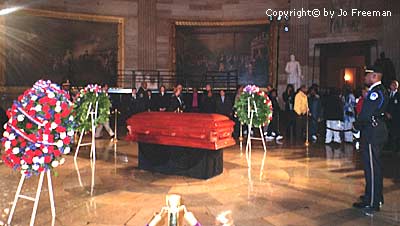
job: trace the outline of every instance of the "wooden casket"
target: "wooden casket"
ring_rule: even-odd
[[[167,174],[182,175],[198,178],[205,179],[221,174],[223,170],[223,148],[235,145],[235,141],[232,137],[234,122],[225,116],[216,114],[181,113],[165,112],[144,112],[132,116],[127,120],[128,134],[127,139],[133,141],[137,141],[139,149],[138,154],[139,161],[138,166],[141,169]]]

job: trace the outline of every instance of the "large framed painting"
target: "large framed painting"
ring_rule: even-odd
[[[5,16],[2,20],[3,30],[2,45],[4,54],[3,61],[3,84],[8,87],[17,86],[31,86],[37,79],[49,79],[55,82],[60,82],[67,79],[71,81],[72,85],[81,86],[91,83],[108,83],[115,86],[117,82],[118,71],[123,69],[123,36],[124,22],[123,18],[117,17],[47,11],[43,10],[26,9]]]
[[[189,77],[192,81],[195,77],[199,78],[210,72],[217,72],[233,74],[238,74],[238,84],[255,84],[259,86],[264,87],[273,81],[273,67],[272,63],[273,53],[273,37],[268,20],[262,20],[258,21],[206,22],[175,22],[175,35],[176,39],[175,50],[175,63],[177,74]]]

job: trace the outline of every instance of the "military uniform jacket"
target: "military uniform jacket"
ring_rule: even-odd
[[[373,144],[383,144],[386,142],[388,135],[386,124],[384,121],[384,113],[386,110],[388,102],[388,98],[387,93],[385,87],[381,84],[377,84],[370,89],[363,103],[362,109],[357,122],[359,129],[361,129],[361,134],[362,138],[368,143]],[[375,118],[375,124],[373,118]]]

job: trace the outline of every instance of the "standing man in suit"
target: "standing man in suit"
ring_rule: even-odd
[[[170,98],[171,97],[166,94],[166,90],[164,85],[162,85],[159,90],[159,94],[157,96],[156,101],[157,111],[163,112],[167,110],[169,105]]]
[[[398,91],[399,84],[397,80],[393,80],[390,85],[390,90],[388,107],[386,115],[388,119],[389,133],[389,144],[392,151],[395,152],[399,153],[400,151],[400,94]]]
[[[169,107],[168,106],[168,111],[173,112],[183,112],[185,109],[185,104],[183,99],[181,95],[181,89],[180,89],[177,87],[174,88],[174,93],[170,100]]]
[[[388,102],[388,97],[384,86],[381,81],[382,79],[382,70],[377,66],[366,69],[365,83],[370,86],[367,96],[364,101],[359,117],[356,123],[356,128],[361,131],[361,143],[362,159],[366,184],[365,189],[365,193],[360,197],[360,201],[353,204],[354,208],[362,209],[365,214],[370,216],[376,211],[380,211],[380,205],[383,204],[383,183],[381,159],[382,149],[387,139],[388,133],[385,121],[384,120],[384,115]]]
[[[224,90],[220,90],[220,96],[217,98],[216,103],[216,113],[224,115],[230,118],[232,117],[232,106],[233,108],[232,102],[229,97],[226,96]]]
[[[139,97],[140,98],[144,98],[147,94],[147,90],[148,90],[147,86],[147,82],[145,81],[144,80],[141,84],[141,86],[140,86],[138,91],[137,92],[137,93]]]
[[[127,105],[128,103],[127,110],[127,114],[128,118],[133,115],[138,113],[142,111],[141,106],[140,108],[141,104],[139,98],[137,94],[137,90],[134,86],[134,88],[132,88],[132,92],[129,99]]]

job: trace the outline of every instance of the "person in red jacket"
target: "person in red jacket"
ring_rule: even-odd
[[[368,87],[365,86],[362,90],[362,94],[358,100],[356,106],[356,110],[357,116],[361,111],[362,107],[364,100],[364,99],[368,93]]]

